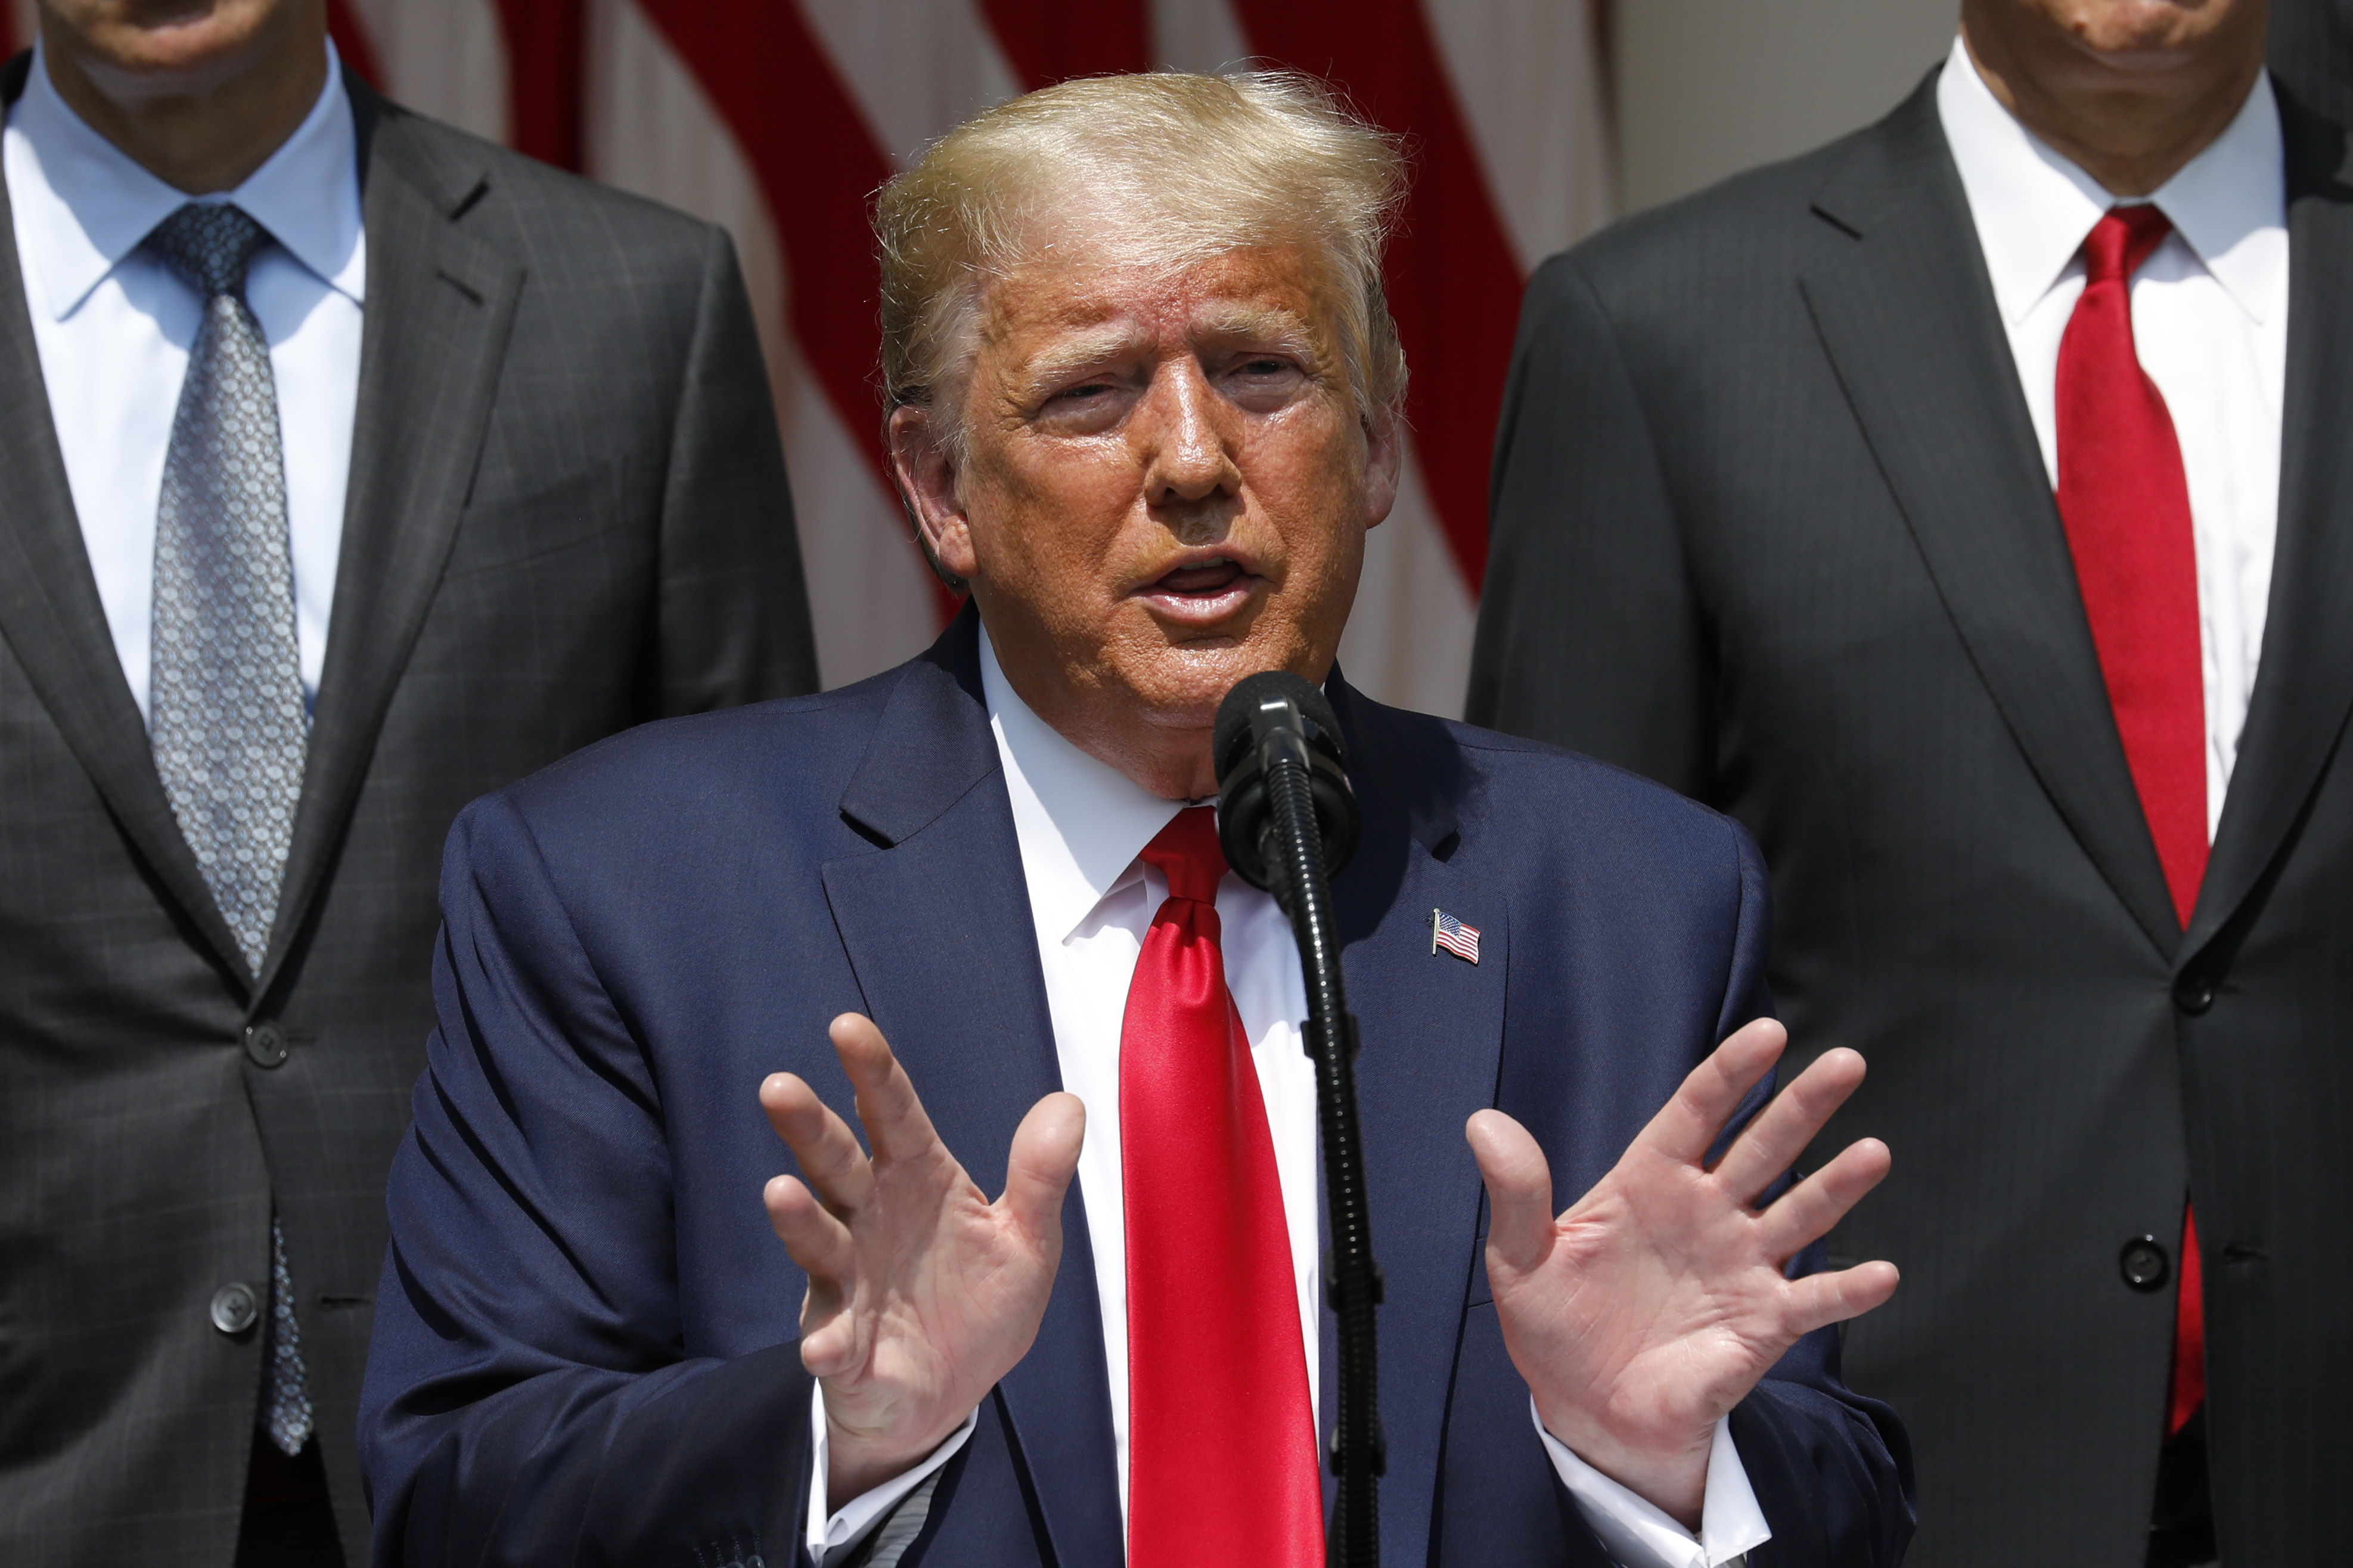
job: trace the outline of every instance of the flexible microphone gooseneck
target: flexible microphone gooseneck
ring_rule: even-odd
[[[1293,923],[1307,1000],[1305,1050],[1314,1063],[1332,1251],[1324,1269],[1328,1297],[1337,1320],[1339,1383],[1330,1465],[1338,1480],[1337,1506],[1326,1553],[1331,1568],[1377,1568],[1377,1482],[1387,1457],[1378,1415],[1375,1313],[1383,1286],[1372,1251],[1353,1070],[1357,1023],[1347,1011],[1328,879],[1345,866],[1356,843],[1359,813],[1345,771],[1345,748],[1332,710],[1320,691],[1298,676],[1278,671],[1252,675],[1235,685],[1219,706],[1212,741],[1219,784],[1219,831],[1229,862],[1246,881],[1273,895]]]

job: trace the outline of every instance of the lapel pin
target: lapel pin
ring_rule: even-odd
[[[1432,956],[1442,949],[1475,966],[1479,962],[1480,931],[1478,928],[1465,924],[1441,909],[1432,910]]]

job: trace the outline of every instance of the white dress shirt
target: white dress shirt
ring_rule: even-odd
[[[77,116],[57,93],[37,47],[25,90],[9,113],[0,147],[29,316],[73,502],[118,657],[142,717],[148,707],[154,539],[163,473],[183,380],[204,307],[195,289],[140,244],[157,225],[192,198],[149,173]],[[316,700],[339,556],[360,363],[365,261],[353,119],[331,44],[326,84],[308,117],[268,161],[230,194],[193,199],[233,202],[277,240],[258,252],[248,272],[247,300],[269,347],[279,405],[301,668],[306,700]]]
[[[2222,134],[2149,197],[2174,226],[2131,282],[2133,328],[2140,363],[2166,401],[2181,452],[2190,506],[2198,580],[2206,731],[2209,836],[2219,819],[2254,682],[2266,615],[2276,530],[2289,292],[2283,147],[2276,102],[2266,74]],[[2033,136],[2000,104],[1958,39],[1936,88],[1939,115],[1963,184],[2043,458],[2055,487],[2057,473],[2055,384],[2061,341],[2084,281],[2081,246],[2101,216],[2118,201],[2082,169]]]
[[[1086,1130],[1077,1177],[1088,1222],[1102,1319],[1122,1514],[1128,1496],[1128,1377],[1119,1063],[1127,991],[1147,931],[1168,890],[1165,877],[1138,856],[1183,805],[1152,794],[1068,741],[1034,714],[1008,685],[984,632],[981,641],[984,689],[1011,803],[1063,1086],[1086,1106]],[[1270,1129],[1292,1254],[1310,1397],[1320,1413],[1320,1181],[1314,1068],[1302,1047],[1306,1005],[1298,953],[1289,922],[1273,899],[1229,872],[1216,896],[1227,981],[1248,1037]],[[1541,1433],[1548,1454],[1588,1521],[1625,1568],[1723,1568],[1770,1536],[1724,1424],[1715,1435],[1702,1531],[1696,1536]],[[821,1394],[811,1410],[817,1443],[807,1544],[818,1563],[847,1552],[961,1446],[974,1426],[971,1420],[921,1467],[828,1516],[825,1496],[825,1426]]]

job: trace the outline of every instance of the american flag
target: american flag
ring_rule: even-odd
[[[1478,928],[1465,924],[1441,909],[1433,909],[1432,941],[1431,954],[1436,954],[1441,948],[1475,965],[1479,963],[1480,931]]]
[[[919,652],[950,606],[930,582],[890,487],[876,395],[875,259],[866,218],[871,193],[934,138],[988,103],[1067,76],[1163,65],[1206,70],[1245,61],[1304,68],[1335,81],[1360,109],[1412,140],[1419,178],[1390,258],[1390,303],[1411,361],[1408,456],[1396,510],[1371,537],[1342,658],[1353,681],[1381,700],[1439,712],[1460,711],[1486,542],[1486,479],[1524,277],[1612,214],[1595,0],[326,0],[343,59],[412,108],[722,223],[734,234],[779,399],[824,679],[836,686]],[[28,39],[31,0],[0,0],[0,33]]]

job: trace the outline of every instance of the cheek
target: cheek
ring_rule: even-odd
[[[1138,486],[1133,467],[1115,453],[1066,452],[1048,456],[1037,453],[997,467],[987,481],[975,485],[966,503],[983,574],[1004,583],[1023,582],[1039,599],[1068,605],[1100,595],[1106,563],[1117,557],[1124,533],[1137,512]]]
[[[1361,557],[1367,509],[1364,448],[1345,436],[1316,433],[1314,437],[1267,451],[1257,474],[1259,498],[1293,566],[1315,565],[1327,570]]]

